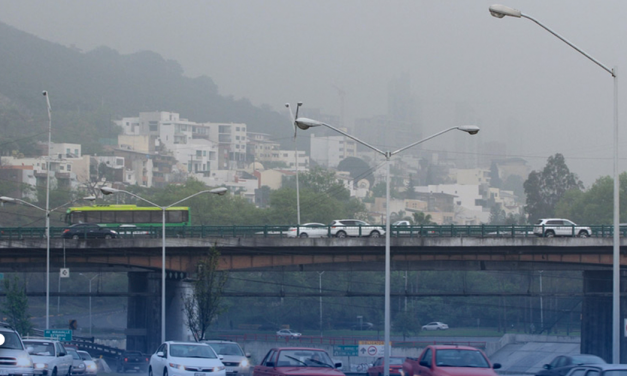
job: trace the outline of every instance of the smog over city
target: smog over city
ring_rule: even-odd
[[[487,9],[494,1],[208,1],[121,1],[89,2],[64,0],[49,2],[23,0],[2,2],[0,21],[46,40],[87,52],[103,45],[124,54],[150,50],[179,63],[187,77],[208,76],[215,82],[221,95],[248,99],[256,106],[266,105],[284,114],[284,102],[304,101],[303,110],[316,109],[339,118],[343,110],[343,125],[352,130],[356,119],[389,114],[389,83],[397,79],[410,83],[407,101],[412,107],[412,118],[422,136],[452,126],[474,122],[482,128],[476,149],[457,152],[525,158],[533,169],[542,168],[549,156],[562,152],[570,169],[588,185],[612,171],[613,97],[612,76],[576,51],[528,20],[491,17]],[[504,5],[517,8],[541,21],[610,68],[627,67],[627,49],[621,47],[627,26],[623,21],[627,6],[623,1],[513,1]],[[436,139],[423,149],[455,151],[453,139],[465,136],[456,134]],[[494,140],[506,144],[505,149],[484,147]],[[626,118],[625,106],[619,106],[619,121]],[[619,145],[624,145],[627,134],[621,132]],[[620,167],[627,155],[621,146]],[[152,110],[178,111],[173,108]]]

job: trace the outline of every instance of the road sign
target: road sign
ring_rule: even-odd
[[[48,329],[44,330],[44,336],[45,338],[49,338],[61,341],[71,341],[72,339],[72,330],[67,329]]]
[[[338,345],[333,347],[333,356],[359,356],[358,350],[359,346],[357,345]]]
[[[378,357],[384,356],[384,341],[359,341],[359,348],[358,350],[359,356]]]
[[[70,269],[68,268],[61,268],[60,271],[60,277],[63,278],[69,278],[70,276]]]

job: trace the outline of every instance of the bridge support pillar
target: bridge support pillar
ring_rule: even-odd
[[[146,353],[152,353],[160,344],[161,340],[160,327],[160,314],[161,310],[160,305],[161,277],[161,273],[145,272],[128,272],[128,293],[142,293],[143,295],[129,296],[128,301],[126,339],[126,349],[140,351]]]
[[[176,340],[181,341],[194,340],[190,336],[186,323],[186,319],[184,309],[184,303],[185,297],[192,292],[190,283],[180,279],[166,279],[166,340]]]
[[[584,295],[582,306],[581,343],[581,354],[593,354],[599,356],[608,362],[612,363],[612,290],[613,284],[612,271],[584,271],[583,289]],[[620,342],[620,363],[627,363],[627,337],[625,337],[625,320],[627,316],[627,300],[624,296],[627,286],[627,272],[621,270],[620,277],[620,289],[621,293],[620,304],[620,321],[621,325]]]

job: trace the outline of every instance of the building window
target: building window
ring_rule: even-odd
[[[72,170],[71,166],[72,167],[71,165],[67,165],[67,171],[71,171]]]
[[[158,131],[158,122],[156,121],[150,121],[149,124],[149,131],[154,132]]]

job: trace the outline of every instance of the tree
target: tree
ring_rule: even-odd
[[[415,182],[411,174],[410,173],[407,187],[405,193],[405,198],[408,199],[415,199],[416,197]]]
[[[347,157],[338,164],[337,171],[345,171],[349,172],[355,183],[363,179],[367,179],[372,187],[374,183],[374,177],[372,173],[372,169],[369,164],[362,159],[354,157]]]
[[[426,214],[423,212],[418,211],[420,212],[417,212],[413,213],[413,218],[414,224],[419,225],[427,225],[436,224],[436,223],[432,221],[432,218],[430,214]]]
[[[555,211],[557,204],[567,191],[574,190],[583,190],[583,184],[576,174],[571,173],[565,162],[564,156],[558,153],[554,156],[548,158],[546,166],[541,172],[532,171],[524,184],[524,188],[527,199],[527,204],[525,208],[529,216],[529,220],[535,222],[537,219],[555,216]]]
[[[406,337],[419,332],[421,328],[419,323],[412,311],[403,311],[398,313],[395,317],[394,322],[394,327],[396,331],[400,331],[403,336],[403,341],[405,341]]]
[[[6,293],[6,298],[5,303],[0,310],[7,318],[8,323],[12,326],[23,336],[31,334],[32,326],[28,312],[28,299],[25,292],[25,287],[22,283],[21,285],[18,277],[15,275],[12,282],[10,278],[4,279],[4,286]]]
[[[214,319],[227,309],[222,304],[222,294],[225,286],[228,280],[228,273],[226,272],[217,270],[220,254],[214,245],[205,257],[201,259],[197,267],[197,278],[192,283],[193,290],[191,294],[183,297],[184,302],[184,306],[183,310],[187,321],[187,325],[197,342],[204,339]]]

